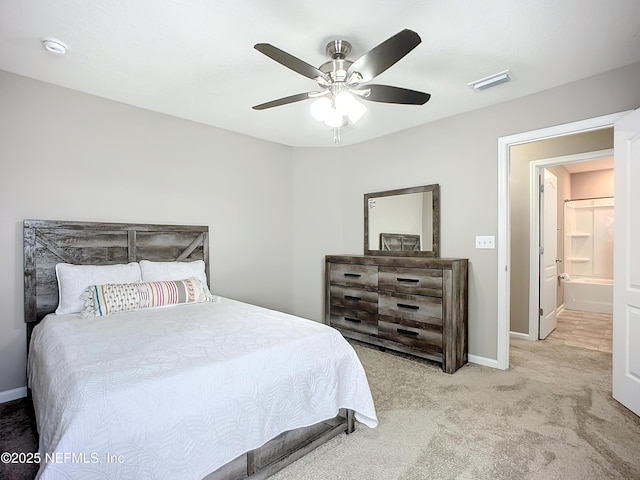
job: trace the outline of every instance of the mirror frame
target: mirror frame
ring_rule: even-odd
[[[440,254],[440,222],[439,220],[440,214],[439,184],[428,185],[364,194],[364,255],[371,255],[394,256],[412,256],[433,257],[438,258]],[[432,192],[432,250],[428,251],[418,251],[374,250],[369,249],[369,199],[383,197],[417,193],[422,193],[425,192]]]

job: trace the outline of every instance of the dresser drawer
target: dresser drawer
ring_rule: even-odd
[[[443,339],[441,330],[437,328],[434,331],[428,328],[421,328],[379,319],[378,324],[378,333],[379,337],[411,347],[435,353],[442,353],[442,343]]]
[[[379,289],[385,291],[406,293],[420,295],[436,296],[441,297],[443,288],[442,279],[442,269],[384,267],[380,267],[379,272]]]
[[[340,286],[338,285],[330,285],[330,305],[350,308],[356,310],[361,310],[373,313],[377,313],[378,309],[378,292],[365,290],[357,288]]]
[[[329,279],[331,284],[377,289],[378,285],[378,266],[364,265],[354,265],[335,263],[330,264]]]
[[[378,321],[377,316],[375,313],[359,310],[354,310],[336,306],[332,306],[330,313],[330,325],[336,328],[349,330],[363,333],[371,335],[378,335]]]
[[[442,298],[417,295],[380,293],[378,301],[378,314],[386,316],[408,319],[434,325],[442,325]]]

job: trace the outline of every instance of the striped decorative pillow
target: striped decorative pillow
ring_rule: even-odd
[[[199,303],[213,300],[207,288],[197,277],[183,280],[169,281],[144,282],[121,284],[92,285],[86,289],[81,297],[84,301],[84,316],[103,316],[123,312],[148,308],[189,303]]]

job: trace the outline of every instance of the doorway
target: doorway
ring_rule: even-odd
[[[577,280],[587,280],[587,269],[594,275],[612,280],[612,237],[608,243],[608,270],[603,268],[600,252],[594,263],[594,258],[587,260],[587,247],[593,246],[594,239],[601,241],[600,229],[595,236],[577,236],[586,233],[586,225],[575,223],[574,209],[566,208],[577,203],[579,215],[583,218],[591,214],[597,217],[605,208],[586,208],[588,203],[602,203],[602,201],[577,200],[592,197],[613,197],[613,149],[609,148],[564,156],[528,161],[525,144],[523,150],[516,153],[515,158],[529,162],[529,188],[530,192],[528,257],[529,261],[529,279],[523,278],[526,273],[522,267],[518,273],[520,278],[511,278],[511,291],[523,290],[528,296],[528,323],[522,318],[527,314],[524,308],[511,308],[511,337],[533,340],[544,338],[553,330],[552,326],[540,329],[541,319],[552,319],[562,312],[563,307],[575,310],[590,310],[589,306],[581,307],[576,301],[564,306],[565,293],[575,298],[574,292],[579,292]],[[609,128],[598,131],[581,134],[573,140],[585,147],[613,145],[613,131]],[[549,222],[548,215],[544,215],[540,202],[552,196],[551,188],[545,188],[541,193],[542,177],[548,172],[557,178],[557,200],[548,205],[554,218]],[[543,271],[540,267],[541,262],[546,263],[549,272],[546,290],[542,288]],[[527,247],[520,242],[512,251],[513,256],[525,256]],[[511,229],[526,228],[512,213]],[[569,292],[564,292],[566,283],[574,273],[576,282],[570,285]],[[547,234],[555,235],[555,246],[548,240]],[[612,218],[610,218],[608,233],[612,236]],[[544,223],[548,223],[547,230],[555,228],[555,232],[545,231]],[[512,265],[512,272],[517,271],[517,265]],[[522,317],[519,324],[512,319]],[[565,210],[570,213],[565,222]],[[604,310],[594,310],[600,313],[608,313]],[[572,231],[565,231],[566,225]],[[580,232],[574,231],[578,225]],[[593,247],[589,255],[593,257]]]
[[[508,369],[509,363],[510,318],[511,295],[510,280],[512,259],[510,237],[510,215],[512,206],[510,200],[510,180],[511,172],[510,163],[511,147],[518,145],[603,129],[612,127],[615,121],[628,114],[629,111],[619,113],[519,134],[498,139],[498,236],[497,240],[498,294],[497,345],[497,368]]]

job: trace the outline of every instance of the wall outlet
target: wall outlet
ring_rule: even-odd
[[[475,239],[476,248],[479,249],[494,249],[495,247],[495,236],[476,236]]]

